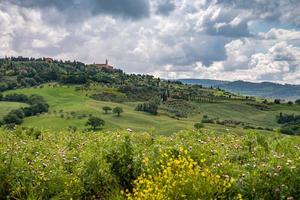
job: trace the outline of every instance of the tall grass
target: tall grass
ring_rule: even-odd
[[[95,132],[83,133],[40,131],[32,129],[18,129],[14,131],[0,131],[0,199],[133,199],[144,197],[143,199],[240,199],[284,199],[289,198],[300,199],[300,138],[277,135],[261,135],[253,132],[243,136],[239,136],[232,134],[221,135],[213,133],[205,133],[201,131],[183,131],[169,137],[163,136],[155,136],[145,133],[109,132]]]

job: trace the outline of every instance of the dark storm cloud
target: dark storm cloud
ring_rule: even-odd
[[[158,3],[157,7],[156,14],[163,15],[167,16],[168,15],[173,11],[174,11],[175,7],[175,4],[173,0],[160,0]]]
[[[37,8],[46,10],[50,8],[55,8],[70,17],[69,19],[71,20],[78,17],[78,21],[81,17],[85,17],[90,15],[94,16],[97,15],[106,14],[123,18],[128,19],[139,19],[147,17],[150,15],[150,6],[148,0],[9,0],[11,1],[5,0],[8,2],[24,7]]]

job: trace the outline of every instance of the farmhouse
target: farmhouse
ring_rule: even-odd
[[[101,69],[113,70],[115,68],[113,66],[109,64],[107,58],[105,64],[93,64],[91,65]]]

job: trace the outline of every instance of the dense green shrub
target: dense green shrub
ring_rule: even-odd
[[[300,124],[298,125],[294,125],[288,124],[286,125],[285,125],[280,129],[281,133],[289,135],[300,135]]]
[[[204,123],[211,123],[212,124],[216,123],[216,120],[214,119],[207,118],[203,118],[201,122]]]
[[[3,101],[7,101],[18,102],[22,102],[27,103],[28,101],[28,97],[26,95],[22,94],[11,93],[13,94],[8,94],[3,97]]]
[[[246,135],[222,134],[200,131],[184,131],[168,136],[155,136],[147,133],[107,132],[84,133],[39,131],[34,129],[19,129],[15,131],[5,131],[0,128],[0,199],[122,199],[146,195],[145,199],[159,199],[159,195],[173,199],[204,199],[208,196],[212,199],[300,199],[300,138],[292,136],[283,136],[276,134],[263,135],[252,132]]]
[[[280,113],[278,117],[277,115],[277,122],[281,124],[288,124],[286,123],[293,124],[299,124],[300,122],[300,115],[288,114],[286,114]]]
[[[21,108],[19,109],[13,110],[3,117],[3,120],[4,124],[18,125],[22,123],[24,117],[32,116],[42,114],[40,113],[48,112],[49,106],[41,96],[36,95],[32,95],[28,97],[26,95],[20,94],[7,94],[3,99],[3,100],[8,101],[13,101],[27,103],[31,106]]]
[[[194,128],[198,130],[202,128],[204,128],[204,124],[202,123],[195,123],[194,126]]]
[[[158,111],[158,104],[152,101],[148,102],[142,104],[138,104],[135,110],[137,111],[141,111],[149,113],[153,115],[157,115]]]
[[[11,113],[7,114],[7,115],[3,117],[3,120],[4,124],[13,124],[18,125],[22,123],[23,122],[23,118],[21,118],[15,114],[14,113]]]
[[[107,152],[106,157],[107,162],[110,164],[111,171],[117,178],[120,185],[124,188],[130,189],[131,190],[133,186],[132,185],[133,181],[136,177],[137,169],[136,170],[136,165],[134,162],[133,148],[129,137],[127,136],[126,135],[124,142],[119,145],[118,145],[110,151]]]

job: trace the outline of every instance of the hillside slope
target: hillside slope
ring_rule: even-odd
[[[280,84],[268,82],[255,83],[251,82],[243,81],[232,81],[234,82],[226,81],[215,80],[205,79],[177,79],[181,82],[187,84],[193,84],[202,85],[205,87],[217,87],[233,93],[239,93],[243,95],[255,96],[265,98],[292,100],[300,99],[300,85]]]

